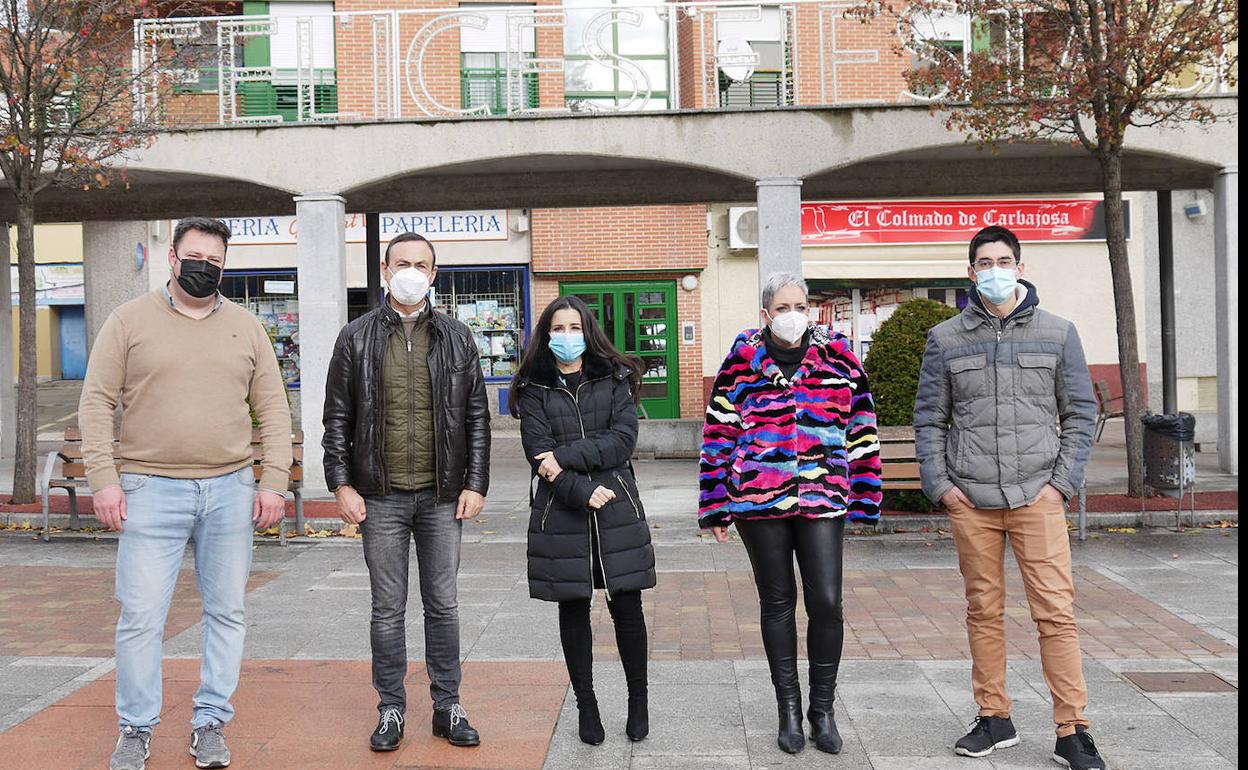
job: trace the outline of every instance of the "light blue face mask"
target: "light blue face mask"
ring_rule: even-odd
[[[986,270],[976,271],[976,286],[981,295],[994,305],[1001,305],[1015,295],[1018,284],[1017,273],[1016,269],[1009,269],[998,267],[994,267]]]
[[[550,335],[549,348],[559,361],[566,364],[571,363],[580,358],[586,349],[586,345],[583,334],[579,332],[552,332]]]

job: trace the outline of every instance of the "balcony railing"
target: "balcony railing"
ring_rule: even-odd
[[[466,6],[437,9],[336,12],[316,15],[251,15],[137,20],[134,25],[136,70],[146,74],[135,98],[141,116],[170,127],[357,121],[582,112],[609,112],[927,102],[944,96],[909,92],[904,72],[921,64],[911,37],[922,27],[895,15],[880,14],[865,19],[853,13],[865,5],[854,0],[799,0],[770,4],[743,1],[670,3],[589,0],[561,5]],[[968,54],[976,36],[969,19],[931,19],[931,30],[954,57]],[[1224,72],[1195,72],[1171,90],[1187,94],[1226,93],[1229,89]],[[1012,25],[1003,25],[1005,51],[1021,50],[1021,42],[1010,39]]]

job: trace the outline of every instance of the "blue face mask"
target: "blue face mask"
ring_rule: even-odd
[[[1017,273],[1016,269],[1009,269],[994,267],[989,269],[976,272],[976,285],[979,292],[982,296],[994,305],[1001,305],[1015,295],[1018,284]]]
[[[586,345],[583,334],[578,332],[552,332],[550,335],[549,348],[559,361],[566,364],[571,363],[580,358],[586,349]]]

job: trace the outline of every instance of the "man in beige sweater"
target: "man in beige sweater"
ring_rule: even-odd
[[[230,760],[222,729],[234,714],[229,700],[238,682],[245,633],[244,593],[251,562],[253,528],[270,528],[283,517],[291,456],[289,409],[274,350],[259,320],[218,293],[230,231],[219,219],[193,218],[178,223],[169,256],[173,279],[163,287],[117,308],[107,319],[93,347],[79,407],[84,456],[97,519],[120,534],[116,572],[116,595],[122,607],[116,630],[116,707],[121,731],[109,770],[143,770],[162,705],[161,668],[163,628],[187,542],[193,544],[197,585],[203,601],[203,650],[200,687],[194,697],[189,750],[199,768],[227,767]],[[253,472],[251,410],[259,421],[264,458],[258,493]],[[119,404],[122,410],[119,443],[114,451],[114,414]]]

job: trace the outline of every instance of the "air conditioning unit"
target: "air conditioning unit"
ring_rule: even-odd
[[[758,245],[758,213],[756,207],[729,207],[729,246],[733,249],[756,249]]]

